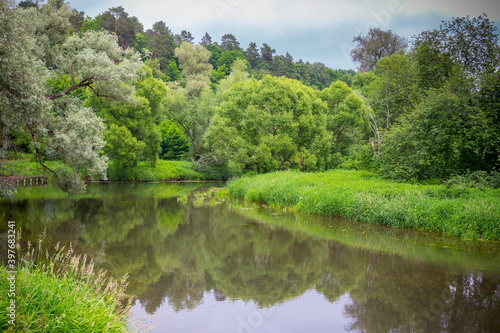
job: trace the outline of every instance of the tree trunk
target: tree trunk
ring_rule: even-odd
[[[370,142],[373,154],[376,157],[378,157],[378,154],[375,147],[374,139],[372,138],[371,137]]]

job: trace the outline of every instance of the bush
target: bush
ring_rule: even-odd
[[[159,129],[161,133],[161,149],[160,158],[164,160],[179,160],[188,153],[190,148],[189,141],[182,128],[177,124],[170,121],[165,121],[159,124]]]
[[[485,188],[500,189],[500,172],[496,171],[492,171],[489,173],[485,171],[476,171],[464,175],[456,176],[446,181],[445,184],[448,187],[466,187],[481,188]]]

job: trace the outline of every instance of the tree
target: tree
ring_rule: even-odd
[[[374,69],[377,62],[384,57],[392,55],[397,53],[401,50],[405,50],[408,45],[406,39],[399,36],[391,31],[392,30],[385,31],[378,28],[371,28],[366,36],[360,35],[354,37],[352,41],[356,43],[356,47],[351,51],[351,55],[354,62],[358,64],[358,68],[360,72],[366,72]]]
[[[274,53],[276,53],[276,50],[271,48],[268,44],[264,43],[263,42],[261,49],[261,57],[263,61],[267,64],[269,64],[271,61],[272,63]]]
[[[286,56],[275,56],[272,63],[271,70],[274,76],[283,76],[294,79],[297,79],[297,75],[295,71],[295,69],[293,65],[293,59],[288,52]]]
[[[151,165],[155,165],[160,151],[160,134],[156,124],[162,119],[163,107],[162,101],[166,92],[166,87],[163,81],[154,78],[149,67],[143,66],[141,75],[141,79],[134,83],[135,92],[129,101],[121,101],[109,98],[99,98],[93,95],[89,96],[86,101],[86,105],[92,106],[100,116],[104,118],[108,126],[106,135],[113,137],[121,133],[131,138],[125,141],[116,140],[113,144],[108,144],[105,152],[110,152],[115,149],[123,151],[122,153],[110,155],[111,160],[116,159],[118,167],[131,167],[130,163],[124,161],[126,155],[123,152],[133,151],[134,161],[133,166],[137,165],[137,161],[148,161]],[[142,146],[142,150],[138,149]]]
[[[240,45],[235,36],[231,34],[224,34],[221,39],[221,43],[220,47],[221,47],[223,51],[241,50]]]
[[[115,124],[111,124],[108,130],[105,134],[106,146],[104,147],[104,151],[116,165],[117,168],[128,169],[137,165],[143,153],[146,144],[142,141],[137,140],[125,126],[119,126]]]
[[[60,52],[57,61],[57,70],[70,76],[71,80],[71,85],[62,91],[48,96],[47,98],[51,100],[61,97],[79,88],[88,87],[98,96],[128,100],[131,92],[130,88],[122,84],[134,81],[141,66],[138,54],[129,49],[123,50],[118,46],[113,36],[105,32],[89,30],[82,37],[76,36],[71,36],[66,39],[62,46],[62,52]]]
[[[176,44],[179,45],[183,42],[193,43],[194,38],[190,32],[185,30],[182,30],[180,34],[176,34],[174,38]]]
[[[328,106],[327,115],[327,129],[332,133],[335,144],[335,153],[339,153],[340,142],[347,131],[362,124],[365,113],[366,106],[363,100],[343,82],[337,81],[328,88],[324,90],[320,93],[321,99],[326,102]]]
[[[380,154],[381,171],[387,177],[405,180],[444,179],[452,175],[464,173],[470,171],[484,170],[487,166],[487,156],[483,153],[491,148],[488,138],[488,122],[483,112],[478,108],[477,104],[470,104],[471,96],[463,93],[458,94],[451,90],[441,90],[430,93],[426,101],[419,106],[417,110],[388,132]]]
[[[436,51],[460,66],[467,75],[490,74],[498,70],[500,55],[500,47],[498,44],[498,35],[495,33],[496,27],[488,20],[486,13],[470,20],[469,16],[460,18],[455,18],[448,22],[443,21],[439,29],[435,29],[431,31],[425,31],[415,37],[415,48],[424,47]],[[435,56],[431,52],[430,56]]]
[[[223,66],[230,70],[234,62],[238,59],[245,60],[246,62],[246,59],[242,52],[238,50],[235,50],[231,51],[227,51],[223,52],[217,60],[216,67],[214,68],[217,68]]]
[[[87,31],[80,37],[66,35],[71,11],[66,4],[60,6],[50,1],[40,9],[32,8],[14,8],[10,2],[3,0],[0,4],[0,86],[2,90],[0,121],[2,132],[2,140],[8,139],[11,133],[18,131],[29,135],[35,149],[38,162],[46,169],[54,175],[62,188],[70,192],[82,191],[84,186],[79,174],[86,168],[91,177],[102,179],[106,177],[107,158],[99,153],[105,143],[102,139],[104,127],[101,119],[93,114],[90,109],[82,106],[79,100],[67,96],[70,92],[87,87],[100,95],[112,95],[117,98],[126,99],[131,90],[122,86],[136,79],[140,63],[137,55],[130,51],[123,51],[116,43],[113,37],[103,32]],[[64,163],[72,168],[72,173],[50,169],[43,163],[41,153],[43,147],[49,147],[58,154]],[[48,79],[57,75],[61,77],[68,76],[67,85],[61,91],[54,93]]]
[[[171,121],[165,121],[160,123],[159,127],[161,134],[162,139],[161,142],[161,151],[160,158],[166,160],[180,160],[189,150],[189,140],[186,136],[183,129],[177,124]]]
[[[170,29],[166,25],[162,20],[158,22],[154,23],[152,29],[148,29],[145,34],[148,39],[148,46],[151,51],[151,55],[150,59],[154,58],[159,60],[160,66],[160,70],[164,71],[167,66],[174,55],[175,46],[174,37]]]
[[[489,170],[500,170],[500,90],[500,76],[496,73],[486,76],[482,82],[481,88],[478,94],[478,99],[479,105],[486,118],[488,130],[488,147],[483,151],[486,161]]]
[[[96,17],[101,27],[114,34],[118,37],[118,43],[122,48],[133,47],[135,43],[136,33],[143,33],[143,26],[136,17],[129,17],[129,14],[127,14],[122,6],[111,8]]]
[[[91,30],[95,31],[104,30],[100,25],[101,21],[99,18],[93,19],[89,16],[85,17],[87,18],[84,18],[81,26],[79,31],[79,35],[82,36],[84,32]]]
[[[314,91],[295,80],[266,76],[263,80],[257,81],[253,79],[235,84],[223,95],[222,103],[216,108],[205,137],[208,146],[212,148],[219,162],[227,165],[234,170],[272,171],[287,169],[293,164],[302,169],[314,169],[320,152],[327,145],[324,113],[325,105],[316,95]]]
[[[210,52],[200,45],[193,46],[191,43],[183,42],[175,51],[175,56],[179,59],[180,67],[182,71],[183,82],[186,88],[188,96],[195,97],[199,97],[204,89],[209,86],[211,72],[213,68],[208,62],[210,56]]]
[[[209,117],[208,113],[211,108],[207,109],[205,105],[212,95],[210,88],[210,79],[213,67],[209,62],[210,53],[207,49],[200,45],[193,45],[184,41],[174,52],[179,61],[182,72],[181,87],[177,83],[169,85],[166,96],[163,102],[167,119],[173,121],[183,128],[186,136],[190,139],[192,156],[194,160],[199,160],[203,153],[203,135],[208,125]]]
[[[203,36],[200,44],[206,47],[213,44],[212,39],[212,37],[207,33],[206,32],[204,36]]]
[[[353,80],[353,87],[361,92],[370,107],[366,111],[366,115],[369,127],[373,135],[371,141],[372,150],[374,155],[378,156],[386,134],[395,123],[397,123],[402,116],[406,116],[414,111],[422,100],[421,92],[418,88],[418,81],[417,68],[413,59],[412,55],[402,54],[395,54],[388,57],[384,57],[376,64],[376,68],[374,72],[359,73]]]
[[[247,60],[250,64],[252,68],[256,69],[259,65],[260,61],[261,60],[259,51],[257,47],[257,43],[251,42],[248,47],[246,51],[244,53]]]

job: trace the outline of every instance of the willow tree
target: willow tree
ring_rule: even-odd
[[[339,147],[341,142],[345,137],[348,131],[363,124],[363,120],[367,107],[365,103],[346,83],[339,81],[333,83],[330,87],[320,92],[320,98],[328,104],[327,117],[327,129],[332,133],[335,144],[335,153],[339,153]]]
[[[225,93],[219,106],[210,121],[210,125],[205,136],[206,143],[214,152],[220,163],[224,163],[234,170],[251,170],[267,172],[295,167],[302,169],[315,169],[318,155],[325,152],[328,145],[325,114],[326,106],[317,95],[315,91],[296,80],[267,76],[260,81],[255,80],[241,81],[231,86]]]
[[[73,92],[86,88],[101,96],[108,96],[118,99],[128,99],[132,89],[126,84],[135,80],[140,67],[139,56],[130,50],[123,50],[117,45],[115,37],[105,32],[88,31],[80,36],[69,34],[71,9],[67,5],[49,1],[44,7],[16,8],[12,1],[0,1],[0,8],[0,119],[3,151],[11,145],[10,138],[14,132],[24,133],[31,138],[39,164],[55,176],[60,187],[69,192],[79,192],[85,188],[80,176],[84,170],[94,179],[106,178],[107,158],[99,153],[104,145],[103,137],[104,123],[90,108],[83,107],[80,100],[72,96]],[[66,168],[59,170],[52,170],[42,162],[42,151],[45,147],[53,150],[72,171],[68,172]],[[49,82],[59,82],[55,86]],[[2,196],[9,193],[2,191]]]

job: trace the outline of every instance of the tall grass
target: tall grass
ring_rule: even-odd
[[[19,261],[16,274],[16,312],[15,325],[9,325],[6,310],[10,300],[3,291],[0,295],[0,330],[7,332],[128,332],[138,330],[127,321],[132,298],[125,293],[127,276],[118,281],[106,275],[104,270],[95,271],[93,261],[88,259],[86,255],[78,255],[74,253],[71,245],[67,248],[56,245],[54,254],[50,254],[42,245],[45,233],[40,237],[38,246],[34,247],[29,242],[27,251],[23,254],[19,253]],[[2,290],[8,290],[8,283],[7,279],[9,272],[3,264],[0,268],[0,282]]]
[[[281,172],[242,178],[232,180],[226,185],[231,195],[251,201],[280,206],[292,206],[305,213],[327,216],[340,216],[348,219],[384,225],[446,233],[465,238],[478,238],[500,241],[500,190],[456,188],[437,185],[420,185],[401,183],[380,179],[368,172],[339,170],[321,173]]]

